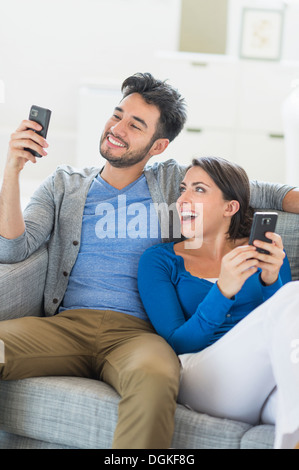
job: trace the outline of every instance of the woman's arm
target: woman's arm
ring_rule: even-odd
[[[142,256],[139,264],[138,281],[139,290],[143,304],[151,322],[156,330],[173,348],[177,354],[199,351],[208,345],[212,336],[223,322],[234,301],[223,296],[215,283],[206,296],[199,304],[193,315],[188,319],[186,318],[178,297],[175,287],[171,280],[173,267],[164,251],[159,249],[159,247],[155,247],[146,251]],[[189,288],[191,297],[193,294],[192,289],[194,288],[190,283]],[[186,284],[186,290],[189,286]]]

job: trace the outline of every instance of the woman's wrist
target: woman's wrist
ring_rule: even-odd
[[[260,281],[262,284],[262,285],[266,287],[269,286],[273,285],[278,279],[278,275],[275,277],[271,276],[270,278],[265,277],[265,275],[263,278],[263,273],[261,273],[260,276]]]
[[[217,285],[219,290],[223,296],[229,299],[232,299],[234,296],[235,295],[233,291],[227,287],[223,286],[225,287],[222,286],[221,282],[217,281]]]

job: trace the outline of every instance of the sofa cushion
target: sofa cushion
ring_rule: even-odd
[[[175,417],[175,429],[172,444],[172,448],[189,449],[236,449],[240,448],[240,443],[243,436],[251,427],[251,425],[240,422],[212,417],[208,415],[195,412],[188,409],[178,404]]]
[[[3,431],[39,441],[48,442],[51,446],[83,448],[111,448],[117,418],[118,394],[108,385],[102,382],[89,379],[70,377],[46,377],[44,378],[34,378],[4,382],[0,382],[0,427]],[[228,420],[224,420],[191,411],[178,404],[175,417],[176,421],[172,447],[181,449],[210,448],[239,448],[243,435],[252,427],[247,424]],[[31,441],[22,440],[19,445],[28,446]],[[8,434],[4,434],[8,440]]]
[[[77,448],[63,446],[59,444],[47,443],[43,441],[38,440],[25,437],[19,436],[15,434],[8,433],[4,431],[0,431],[0,449],[59,449],[75,449]]]
[[[253,427],[244,434],[241,441],[241,446],[240,444],[241,449],[272,449],[274,444],[274,436],[275,434],[274,425],[261,425]]]
[[[116,392],[108,385],[95,380],[72,377],[40,377],[13,381],[0,382],[0,428],[4,431],[31,438],[67,446],[82,448],[111,448],[114,431],[117,419],[117,406],[119,398]]]

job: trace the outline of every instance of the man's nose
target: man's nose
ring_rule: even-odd
[[[120,121],[115,124],[115,125],[111,127],[112,132],[116,134],[114,135],[125,136],[126,134],[126,126],[124,122],[122,121]]]

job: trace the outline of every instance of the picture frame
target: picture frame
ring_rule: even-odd
[[[240,48],[240,57],[246,59],[278,61],[281,57],[281,52],[283,25],[283,10],[254,9],[248,8],[243,8]]]

